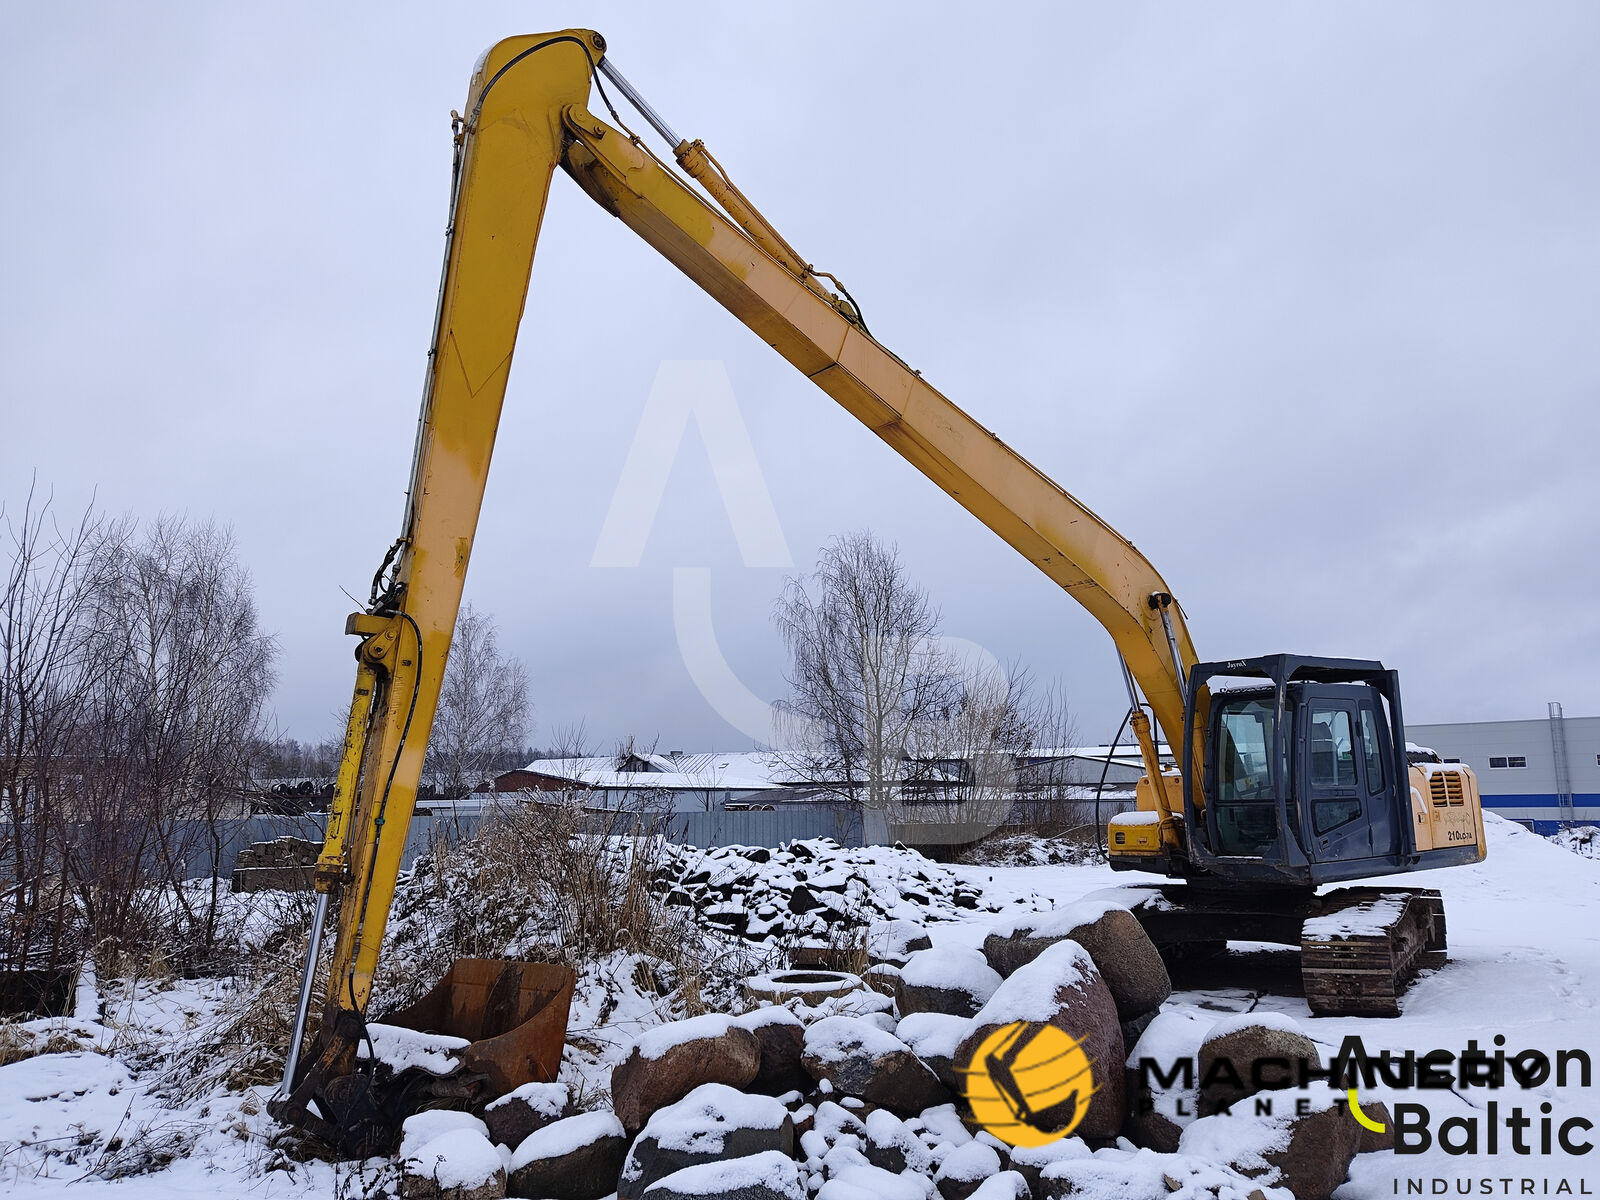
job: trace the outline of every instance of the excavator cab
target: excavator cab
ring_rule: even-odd
[[[1200,874],[1258,884],[1307,887],[1402,868],[1401,834],[1409,829],[1407,771],[1397,673],[1374,661],[1281,655],[1196,665],[1189,673],[1186,736],[1181,763],[1185,825],[1191,834],[1188,857]],[[1199,761],[1197,730],[1203,730],[1204,761]]]
[[[1475,862],[1483,857],[1484,841],[1476,779],[1460,764],[1412,764],[1407,755],[1398,674],[1377,661],[1286,655],[1194,664],[1186,679],[1184,736],[1177,772],[1167,778],[1171,812],[1163,810],[1148,779],[1140,782],[1139,812],[1120,814],[1110,821],[1108,842],[1113,869],[1150,871],[1203,884],[1211,890],[1267,888],[1308,893],[1320,885],[1402,871]]]
[[[1405,740],[1397,674],[1375,661],[1280,655],[1193,665],[1186,676],[1184,737],[1179,761],[1181,810],[1163,814],[1146,779],[1140,785],[1141,808],[1148,796],[1152,810],[1117,815],[1108,826],[1112,868],[1158,872],[1184,882],[1127,889],[1124,899],[1171,966],[1214,959],[1232,942],[1271,942],[1299,948],[1304,995],[1313,1014],[1394,1016],[1407,983],[1421,967],[1442,961],[1446,945],[1442,901],[1437,891],[1388,887],[1321,888],[1324,884],[1478,861],[1485,855],[1481,811],[1475,777],[1461,764],[1411,763]]]
[[[1263,885],[1313,886],[1402,868],[1400,834],[1410,827],[1399,675],[1379,662],[1276,654],[1262,658],[1194,664],[1186,690],[1187,732],[1179,768],[1184,779],[1184,824],[1189,830],[1189,859],[1198,874]]]

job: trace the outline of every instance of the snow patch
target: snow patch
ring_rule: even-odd
[[[964,947],[944,947],[919,951],[912,954],[901,971],[901,977],[906,985],[962,992],[981,1004],[989,999],[1002,982],[1001,977],[989,964],[980,950]]]
[[[569,1090],[565,1085],[557,1083],[541,1083],[535,1082],[522,1085],[486,1105],[486,1112],[520,1101],[527,1104],[534,1113],[548,1122],[559,1119],[569,1103]]]
[[[661,1025],[644,1033],[634,1041],[634,1048],[642,1058],[650,1060],[659,1059],[678,1046],[694,1041],[721,1038],[736,1024],[736,1019],[728,1014],[711,1013]]]
[[[474,1189],[482,1186],[502,1173],[504,1165],[500,1152],[493,1146],[486,1135],[470,1128],[462,1127],[443,1133],[405,1157],[405,1168],[408,1174],[436,1180],[442,1189]]]
[[[901,1019],[895,1029],[895,1036],[908,1045],[918,1057],[934,1057],[953,1058],[962,1041],[972,1031],[973,1023],[969,1018],[930,1012],[910,1014]]]
[[[735,1024],[753,1032],[762,1028],[775,1025],[792,1026],[803,1026],[803,1021],[787,1008],[777,1005],[765,1005],[735,1018]]]
[[[654,1112],[648,1120],[641,1136],[654,1136],[662,1149],[720,1154],[727,1134],[734,1129],[779,1129],[790,1116],[783,1105],[771,1097],[743,1093],[725,1084],[707,1083],[696,1088],[680,1101]]]
[[[935,1184],[946,1179],[971,1184],[999,1173],[1001,1164],[999,1156],[993,1148],[976,1139],[951,1151],[944,1159],[935,1176]]]
[[[832,1064],[843,1062],[860,1054],[875,1058],[899,1052],[910,1053],[910,1048],[896,1036],[859,1018],[836,1016],[822,1019],[809,1027],[805,1033],[804,1052],[824,1063]]]
[[[611,1111],[595,1111],[559,1120],[530,1134],[514,1151],[510,1165],[513,1173],[533,1162],[564,1157],[605,1138],[625,1136],[622,1124]]]
[[[805,1191],[800,1182],[797,1164],[778,1150],[770,1150],[739,1158],[699,1164],[683,1168],[650,1185],[643,1193],[645,1197],[669,1193],[694,1196],[719,1196],[745,1189],[765,1188],[790,1200],[803,1200]]]
[[[1058,993],[1064,988],[1075,986],[1087,990],[1097,971],[1089,954],[1078,943],[1068,940],[1055,943],[1007,978],[973,1019],[975,1026],[1008,1024],[1015,1021],[1049,1021],[1058,1012]]]
[[[404,1027],[373,1022],[365,1025],[370,1044],[365,1039],[358,1046],[358,1057],[364,1060],[373,1057],[391,1067],[396,1073],[412,1067],[418,1067],[436,1076],[450,1075],[458,1068],[459,1062],[453,1053],[471,1044],[468,1039],[421,1032]]]
[[[1273,1011],[1254,1011],[1225,1018],[1215,1023],[1207,1033],[1204,1040],[1219,1038],[1250,1028],[1262,1027],[1306,1036],[1300,1023],[1286,1014]]]
[[[909,1173],[897,1175],[870,1165],[855,1165],[841,1169],[825,1182],[816,1194],[816,1200],[929,1200],[936,1195],[930,1182],[923,1176]]]
[[[464,1130],[488,1137],[488,1128],[481,1119],[469,1113],[450,1110],[428,1110],[409,1117],[403,1122],[399,1157],[404,1160],[416,1157],[425,1146],[449,1133]]]
[[[1321,940],[1384,936],[1386,932],[1403,914],[1406,901],[1404,897],[1380,896],[1327,914],[1306,919],[1302,927],[1302,939]]]

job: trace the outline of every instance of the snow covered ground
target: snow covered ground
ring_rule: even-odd
[[[79,1195],[123,1197],[366,1195],[390,1176],[377,1164],[295,1163],[276,1142],[264,1107],[270,1086],[234,1089],[202,1059],[217,1023],[235,1014],[239,998],[226,982],[201,980],[107,986],[74,1019],[28,1023],[13,1032],[51,1050],[0,1068],[0,1192],[20,1196]],[[1489,815],[1490,858],[1484,864],[1380,881],[1443,890],[1449,926],[1450,963],[1413,984],[1399,1019],[1311,1018],[1304,1000],[1232,986],[1178,992],[1164,1006],[1198,1036],[1233,1013],[1268,1012],[1293,1017],[1330,1058],[1348,1034],[1360,1034],[1369,1051],[1464,1050],[1470,1037],[1492,1052],[1496,1035],[1503,1035],[1507,1052],[1581,1050],[1600,1060],[1600,863]],[[1573,1194],[1600,1194],[1600,1154],[1514,1156],[1503,1124],[1497,1156],[1453,1157],[1437,1147],[1420,1156],[1360,1155],[1339,1200],[1406,1195],[1408,1179],[1421,1179],[1431,1195],[1435,1180],[1494,1180],[1481,1194],[1506,1194],[1499,1180],[1510,1179],[1510,1194],[1553,1194],[1563,1178]],[[945,868],[1000,910],[943,912],[952,919],[929,926],[936,945],[979,945],[990,927],[1013,915],[1065,906],[1099,889],[1138,879],[1098,865]],[[587,1048],[574,1051],[562,1080],[600,1097],[613,1060],[650,1022],[680,1016],[653,994],[616,1004],[616,981],[633,977],[634,962],[618,957],[580,995],[572,1018]],[[1557,1122],[1582,1117],[1600,1128],[1600,1077],[1593,1087],[1435,1091],[1421,1097],[1432,1112],[1432,1130],[1453,1115],[1485,1120],[1488,1098],[1505,1110],[1519,1103],[1536,1124],[1547,1101]],[[1420,1095],[1379,1087],[1362,1098],[1415,1102]]]
[[[1423,1101],[1432,1112],[1432,1130],[1452,1116],[1478,1117],[1482,1151],[1486,1099],[1498,1099],[1501,1118],[1517,1102],[1537,1123],[1540,1103],[1549,1102],[1558,1121],[1577,1116],[1594,1123],[1596,1152],[1582,1157],[1563,1154],[1516,1156],[1503,1127],[1497,1156],[1451,1156],[1438,1148],[1416,1156],[1359,1155],[1339,1200],[1387,1196],[1405,1194],[1407,1178],[1462,1180],[1498,1179],[1536,1180],[1535,1194],[1565,1178],[1576,1195],[1583,1179],[1593,1195],[1600,1190],[1600,864],[1492,814],[1485,815],[1491,853],[1482,864],[1364,881],[1362,885],[1428,886],[1444,893],[1450,962],[1418,979],[1408,991],[1400,1018],[1312,1018],[1304,1000],[1240,989],[1177,992],[1163,1008],[1195,1016],[1201,1035],[1214,1019],[1245,1011],[1287,1013],[1331,1057],[1347,1034],[1359,1034],[1369,1052],[1446,1049],[1459,1054],[1473,1038],[1492,1053],[1496,1035],[1503,1035],[1508,1054],[1536,1048],[1554,1059],[1557,1050],[1584,1049],[1595,1062],[1594,1086],[1557,1089],[1551,1082],[1527,1092],[1404,1092],[1378,1087],[1369,1096],[1390,1103]],[[1047,896],[1063,902],[1078,894],[1143,878],[1097,866],[1027,868],[956,868],[971,883],[981,883],[987,897],[1031,907]],[[983,925],[935,926],[933,940],[981,944]]]

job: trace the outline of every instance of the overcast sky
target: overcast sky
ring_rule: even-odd
[[[583,24],[603,31],[617,64],[679,131],[706,142],[803,255],[844,279],[882,341],[1141,547],[1181,600],[1202,657],[1289,651],[1377,657],[1400,670],[1412,722],[1539,717],[1554,698],[1572,715],[1600,714],[1600,471],[1600,6],[1590,3],[1112,5],[952,6],[571,3],[8,5],[0,66],[7,187],[0,196],[0,348],[5,358],[0,499],[15,507],[35,470],[63,508],[213,516],[233,528],[282,653],[276,712],[299,737],[330,734],[354,674],[342,625],[398,528],[442,249],[453,109],[481,50],[500,37]],[[1086,741],[1109,737],[1125,704],[1109,638],[1084,612],[558,174],[551,197],[467,588],[532,675],[540,742],[580,720],[600,743],[629,732],[686,750],[749,746],[692,683],[673,630],[673,568],[708,567],[716,639],[732,671],[759,697],[782,693],[783,654],[769,617],[785,570],[745,566],[701,441],[691,426],[637,568],[589,565],[658,369],[668,359],[724,363],[790,555],[803,568],[832,534],[865,525],[891,541],[943,609],[946,631],[1063,683]]]

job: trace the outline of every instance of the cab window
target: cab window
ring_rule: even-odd
[[[1274,799],[1270,752],[1273,741],[1273,704],[1262,700],[1249,700],[1228,705],[1221,715],[1221,734],[1218,761],[1219,800],[1227,802]]]
[[[1366,766],[1366,774],[1368,790],[1375,793],[1383,790],[1385,783],[1385,773],[1375,710],[1365,705],[1359,710],[1360,728]]]
[[[1310,782],[1312,787],[1353,787],[1356,782],[1356,774],[1350,716],[1346,709],[1312,709],[1309,743],[1310,763]]]
[[[1354,789],[1356,784],[1355,750],[1350,711],[1343,708],[1312,708],[1308,744],[1309,759],[1307,777],[1313,791]],[[1313,827],[1316,835],[1321,836],[1360,817],[1362,810],[1359,795],[1351,794],[1325,798],[1313,797]]]

